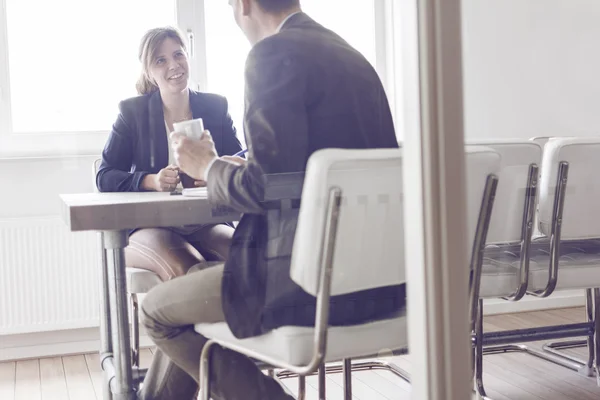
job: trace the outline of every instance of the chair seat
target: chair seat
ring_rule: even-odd
[[[557,290],[578,289],[586,289],[600,286],[600,242],[582,242],[566,243],[561,246],[561,254],[559,258],[559,268]],[[514,246],[508,246],[503,251],[500,246],[486,252],[483,267],[480,296],[486,298],[508,296],[515,291],[519,282],[518,274],[520,265],[519,255]],[[543,290],[547,285],[550,255],[548,250],[541,245],[533,249],[530,261],[530,269],[528,290]]]
[[[132,293],[139,294],[146,293],[154,287],[162,282],[158,275],[153,272],[147,270],[136,268],[126,268],[127,285],[127,289],[128,293]]]
[[[596,247],[571,245],[561,245],[561,255],[559,259],[559,267],[557,289],[583,289],[600,287],[600,246]],[[530,269],[530,286],[535,290],[543,289],[546,285],[548,277],[548,267],[550,260],[550,255],[546,252],[538,252],[532,258],[535,263],[535,267]]]
[[[361,325],[336,327],[329,327],[328,333],[326,362],[338,361],[343,359],[381,354],[390,354],[392,350],[408,348],[407,327],[406,315],[397,318],[377,321]],[[314,350],[314,329],[306,327],[296,327],[288,326],[279,328],[261,336],[244,339],[238,339],[232,334],[226,322],[210,324],[195,324],[195,331],[210,339],[228,343],[232,349],[239,348],[256,352],[283,362],[297,366],[305,365],[309,363]]]
[[[515,292],[519,283],[518,271],[519,269],[519,261],[515,261],[509,262],[505,260],[486,258],[483,265],[480,289],[480,298],[496,298],[510,295]]]

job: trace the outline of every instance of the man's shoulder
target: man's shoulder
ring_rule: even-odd
[[[299,41],[298,35],[290,35],[288,30],[287,32],[282,32],[268,37],[255,44],[250,51],[248,55],[248,61],[251,62],[271,58],[284,58],[287,56],[298,52],[298,47],[293,43]]]

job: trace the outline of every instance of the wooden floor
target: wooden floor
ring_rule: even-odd
[[[93,400],[102,398],[101,376],[98,355],[94,354],[80,355],[0,363],[0,400]],[[595,378],[588,378],[561,367],[524,354],[486,355],[484,367],[488,395],[495,400],[600,400],[600,389],[596,385]],[[353,375],[354,400],[410,400],[410,385],[387,372],[381,371],[358,372]],[[485,327],[487,331],[519,328],[585,321],[583,308],[557,310],[485,317]],[[340,375],[327,376],[327,399],[334,400],[342,399],[342,380]],[[307,399],[317,400],[317,377],[309,377],[307,381]],[[410,356],[391,358],[397,365],[409,372],[411,368]],[[142,351],[141,363],[143,367],[149,365],[152,355],[150,348]],[[283,381],[295,393],[297,380],[289,379]],[[574,352],[582,357],[586,355],[585,348]],[[540,343],[534,343],[534,347],[539,347]]]

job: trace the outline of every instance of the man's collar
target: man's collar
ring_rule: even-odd
[[[277,28],[276,31],[276,33],[279,33],[284,24],[293,16],[297,14],[301,13],[301,11],[295,11],[288,15],[280,24]]]

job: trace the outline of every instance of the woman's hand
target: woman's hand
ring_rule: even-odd
[[[179,169],[176,165],[170,165],[165,168],[161,169],[157,174],[151,174],[145,176],[142,182],[142,187],[146,190],[153,190],[159,192],[169,192],[173,191],[180,182]]]

